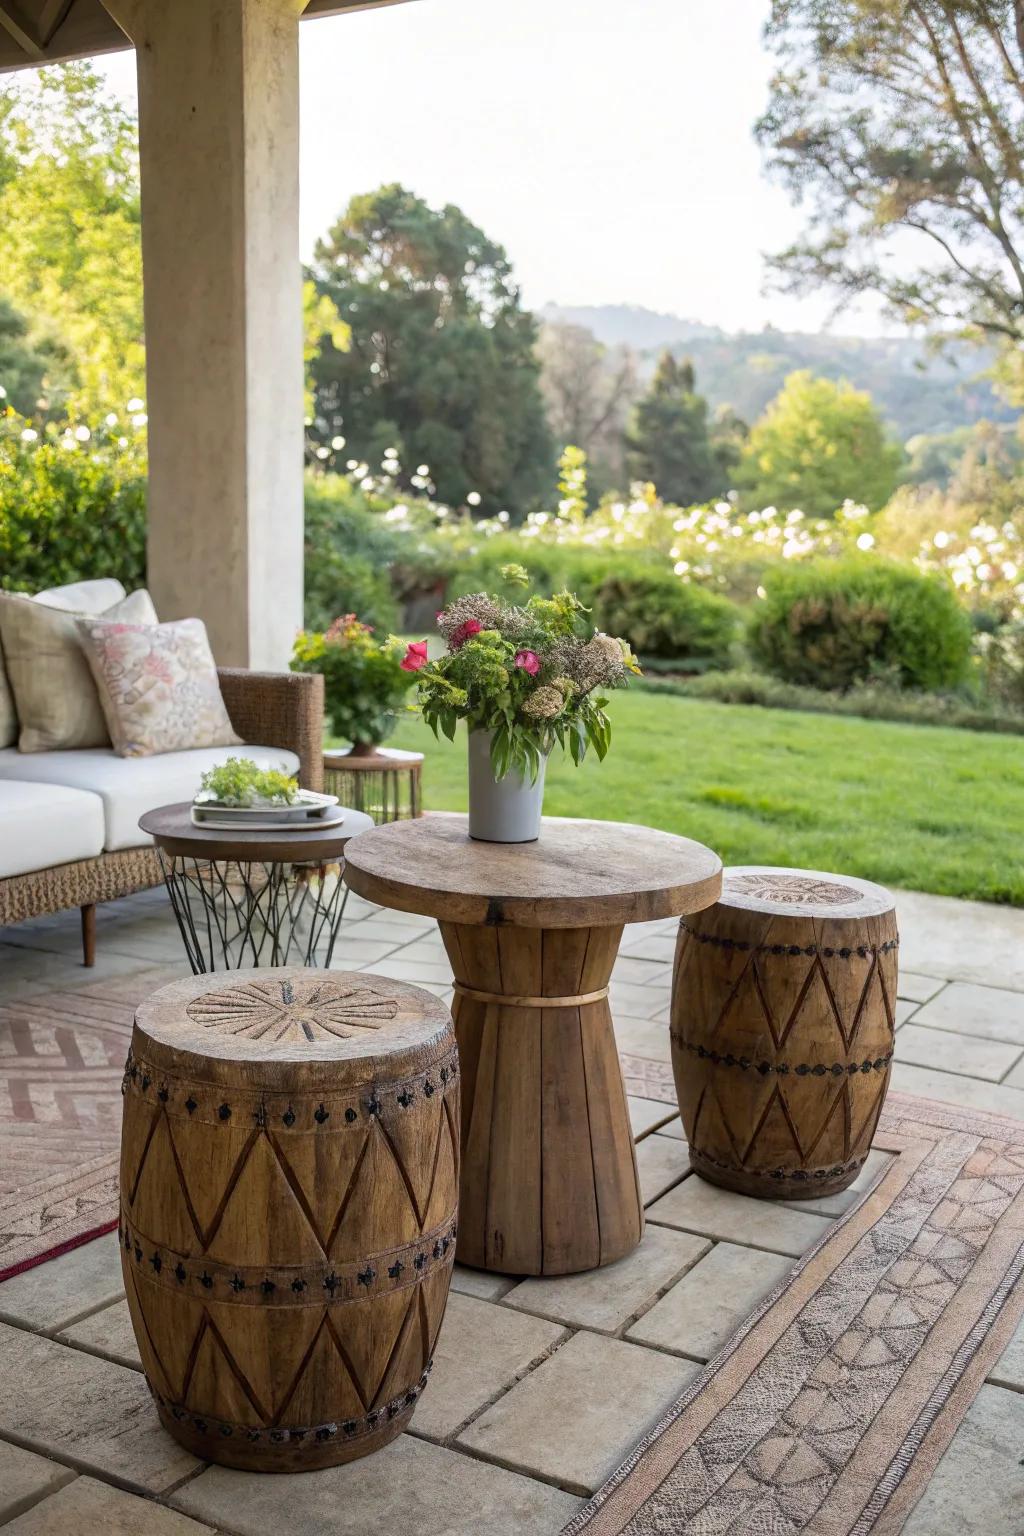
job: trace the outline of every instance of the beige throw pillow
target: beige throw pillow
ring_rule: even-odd
[[[123,757],[144,756],[189,749],[241,744],[241,739],[233,730],[220,690],[216,667],[203,622],[196,618],[152,626],[109,621],[106,615],[96,619],[78,619],[78,627],[100,696],[115,751]]]
[[[34,595],[34,600],[52,608],[67,609],[83,615],[102,613],[126,597],[125,588],[117,578],[99,578],[47,589]],[[3,659],[2,643],[0,644],[0,748],[5,748],[17,743],[19,728],[14,698]]]
[[[53,607],[26,596],[0,593],[0,628],[6,669],[20,726],[19,749],[27,753],[52,750],[106,747],[111,743],[96,687],[83,651],[77,625],[80,614]],[[156,625],[157,617],[149,593],[141,589],[104,611],[104,617],[129,621],[144,625]]]

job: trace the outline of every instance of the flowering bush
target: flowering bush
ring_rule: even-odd
[[[197,803],[212,803],[235,807],[250,807],[268,804],[281,806],[294,804],[298,796],[298,785],[295,777],[283,771],[270,769],[262,769],[251,759],[230,757],[224,762],[201,775],[201,789],[196,797]]]
[[[575,764],[581,763],[590,746],[602,760],[609,749],[611,729],[603,690],[624,685],[639,669],[627,643],[594,630],[587,611],[574,595],[564,592],[550,598],[533,596],[521,607],[482,592],[457,599],[438,614],[436,624],[447,645],[444,655],[429,661],[426,640],[409,645],[401,665],[417,676],[420,707],[431,729],[453,740],[458,720],[466,720],[469,731],[480,730],[491,732],[491,765],[498,780],[513,770],[535,782],[543,759],[555,744],[569,750]],[[524,569],[512,567],[503,572],[506,580],[522,586],[528,578]]]
[[[335,734],[349,740],[357,750],[379,745],[393,729],[397,711],[412,680],[392,645],[378,643],[371,628],[350,613],[337,619],[325,632],[303,631],[296,638],[291,665],[293,671],[322,673],[325,681],[325,708]]]

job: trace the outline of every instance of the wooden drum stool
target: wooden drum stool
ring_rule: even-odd
[[[372,975],[287,968],[199,976],[161,988],[138,1009],[124,1080],[120,1236],[125,1288],[146,1377],[165,1427],[194,1455],[231,1466],[264,1471],[299,1471],[349,1461],[384,1445],[405,1427],[425,1385],[446,1302],[455,1250],[459,1135],[457,1059],[450,1013],[437,999],[415,987]]]
[[[695,917],[681,920],[674,969],[671,1020],[672,1061],[681,1114],[694,1170],[710,1182],[752,1196],[793,1200],[842,1190],[855,1179],[868,1154],[888,1084],[893,1054],[898,942],[893,897],[881,887],[863,880],[818,872],[764,867],[727,868],[719,902]]]

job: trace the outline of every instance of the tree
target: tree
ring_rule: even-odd
[[[636,367],[633,353],[623,346],[609,350],[584,326],[561,322],[548,322],[541,327],[537,350],[541,368],[541,387],[550,428],[558,445],[577,445],[586,454],[595,500],[612,487],[623,489],[626,475],[624,445],[626,421],[637,395]]]
[[[633,478],[653,482],[664,500],[686,506],[722,493],[728,488],[728,471],[710,436],[707,401],[695,392],[694,366],[688,361],[678,361],[667,349],[661,356],[649,390],[637,404],[628,436],[630,472]]]
[[[56,348],[41,341],[33,342],[28,335],[28,321],[7,299],[0,295],[0,389],[0,408],[11,406],[24,417],[35,414],[55,378],[67,369],[67,361]]]
[[[440,499],[461,505],[475,491],[484,510],[525,511],[550,484],[555,460],[539,390],[534,318],[524,310],[506,253],[452,204],[436,210],[397,184],[355,197],[316,249],[311,276],[351,329],[351,348],[345,353],[327,341],[313,367],[317,401],[311,434],[328,453],[327,464],[356,458],[376,466],[387,448],[397,449],[407,483],[425,463]],[[336,437],[344,437],[344,448],[331,448]]]
[[[941,335],[953,332],[1017,349],[1024,337],[1024,5],[1007,0],[774,0],[765,38],[781,57],[767,110],[756,129],[783,181],[812,208],[811,233],[774,258],[783,286],[798,293],[823,284],[838,293],[840,306],[864,294],[880,294],[892,315]]]
[[[74,414],[123,409],[129,397],[145,394],[137,130],[133,117],[114,99],[89,63],[76,63],[19,77],[0,92],[0,287],[27,318],[31,343],[64,349],[68,361],[62,378],[55,381]]]
[[[849,499],[877,511],[888,499],[896,484],[901,458],[901,448],[887,440],[883,422],[870,396],[846,383],[816,378],[807,370],[791,374],[778,394],[751,429],[736,476],[746,504],[755,507],[774,506],[783,510],[799,509],[809,516],[830,517]]]

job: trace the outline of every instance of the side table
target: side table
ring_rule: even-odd
[[[721,861],[710,849],[690,840],[635,825],[545,818],[539,842],[508,845],[471,841],[465,816],[433,815],[376,828],[357,839],[347,854],[343,878],[356,893],[379,905],[436,917],[456,979],[453,1008],[462,1074],[462,1165],[458,1257],[470,1266],[526,1276],[572,1273],[607,1264],[632,1251],[642,1236],[644,1221],[628,1109],[608,1004],[608,983],[625,923],[683,915],[710,906],[721,893]]]
[[[390,748],[379,748],[371,755],[353,756],[349,748],[323,754],[324,791],[337,795],[341,803],[366,813],[378,824],[422,816],[421,773],[424,754]]]
[[[153,837],[189,962],[195,974],[242,967],[298,965],[329,966],[348,893],[340,875],[344,852],[350,840],[373,826],[370,816],[347,809],[343,823],[334,827],[275,832],[256,830],[225,831],[193,825],[190,801],[151,810],[140,818],[139,828]]]

